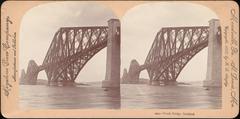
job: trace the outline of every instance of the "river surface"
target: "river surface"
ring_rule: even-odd
[[[203,87],[199,83],[190,85],[166,86],[152,86],[145,84],[121,84],[121,90],[109,90],[107,91],[101,88],[101,83],[92,83],[89,85],[82,85],[75,87],[52,87],[45,85],[20,85],[20,108],[25,108],[48,109],[86,109],[90,108],[107,109],[130,109],[182,109],[216,109],[221,108],[221,88],[212,88],[208,90]]]

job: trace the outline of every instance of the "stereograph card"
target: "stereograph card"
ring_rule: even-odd
[[[198,118],[202,117],[233,118],[239,114],[239,5],[233,1],[4,1],[1,6],[1,113],[6,118],[49,117],[60,118],[100,117],[145,118]]]

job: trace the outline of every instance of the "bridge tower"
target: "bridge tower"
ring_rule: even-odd
[[[117,19],[110,19],[108,22],[108,33],[107,50],[107,54],[106,71],[105,80],[102,81],[102,87],[105,88],[120,88],[120,59],[121,61],[120,56],[120,21]]]
[[[37,78],[39,71],[39,67],[34,60],[30,60],[28,64],[27,70],[25,73],[25,70],[22,70],[21,77],[20,76],[20,81],[21,83],[30,84],[36,84],[37,82]]]
[[[210,87],[221,87],[222,83],[221,82],[222,73],[221,69],[222,70],[221,66],[222,60],[221,56],[222,52],[221,39],[221,32],[220,23],[218,19],[213,19],[209,21],[209,31],[208,48],[208,52],[207,73],[206,80],[203,81],[203,86]]]

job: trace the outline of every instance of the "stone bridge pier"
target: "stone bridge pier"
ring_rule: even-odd
[[[120,88],[120,65],[121,61],[120,56],[120,21],[117,19],[110,19],[108,22],[108,28],[109,26],[108,33],[107,50],[107,56],[106,67],[106,71],[105,80],[102,81],[102,87],[105,88]]]
[[[207,69],[207,73],[206,80],[204,80],[203,85],[203,86],[210,87],[221,87],[222,83],[221,84],[222,72],[222,67],[221,69],[222,63],[221,57],[222,55],[221,36],[221,32],[220,23],[218,19],[213,19],[209,21],[209,31],[208,48],[208,54]]]

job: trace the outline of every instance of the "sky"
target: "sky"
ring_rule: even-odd
[[[157,32],[163,27],[176,26],[207,26],[210,19],[217,18],[216,14],[206,7],[200,5],[189,3],[180,2],[178,3],[161,2],[157,3],[150,3],[139,5],[128,10],[122,18],[118,18],[121,20],[121,75],[124,67],[128,69],[132,59],[136,59],[141,64],[143,64],[153,42]],[[26,69],[29,60],[34,59],[38,65],[41,65],[56,31],[61,27],[68,26],[68,27],[87,26],[98,26],[107,25],[107,21],[112,18],[117,18],[112,10],[100,4],[77,2],[59,2],[40,5],[29,10],[24,16],[22,20],[20,32],[20,69]],[[85,66],[78,76],[75,82],[82,82],[101,81],[105,79],[106,61],[106,48],[105,48],[93,57]],[[199,53],[188,63],[180,74],[177,80],[180,81],[199,81],[205,80],[207,68],[207,47]],[[38,76],[39,79],[47,79],[45,72],[41,71]],[[146,71],[142,71],[139,77],[145,78],[149,78]]]

